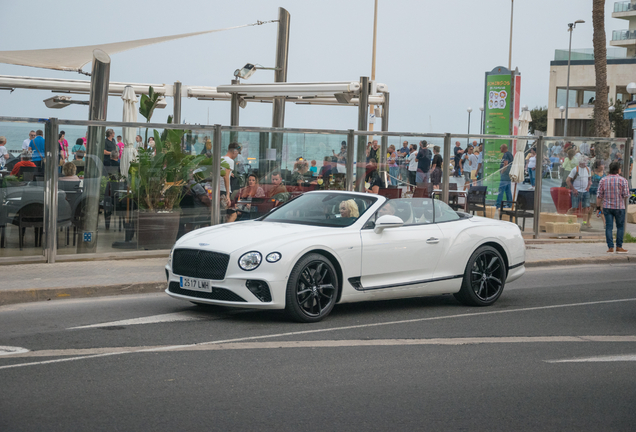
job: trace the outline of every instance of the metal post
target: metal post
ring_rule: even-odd
[[[628,138],[625,143],[625,147],[623,156],[623,164],[622,171],[623,177],[629,181],[629,177],[631,173],[629,172],[630,164],[631,143],[631,139]],[[629,203],[629,196],[626,202],[626,209],[628,208],[627,206]]]
[[[355,141],[354,130],[350,129],[347,136],[346,176],[345,181],[347,191],[354,191],[354,156],[355,158],[354,149]]]
[[[470,119],[471,111],[468,111],[468,121],[467,134],[470,135]],[[467,137],[467,146],[470,145],[470,137]]]
[[[279,8],[278,30],[274,82],[287,82],[287,76],[289,45],[290,15],[288,11],[283,8]],[[276,97],[273,101],[273,108],[272,127],[284,128],[285,104],[286,97]],[[272,136],[272,148],[276,149],[277,165],[280,166],[282,159],[283,133],[274,133]]]
[[[44,174],[45,178],[44,199],[44,216],[45,226],[44,230],[45,246],[45,258],[48,263],[54,263],[56,258],[57,244],[58,193],[58,170],[59,146],[57,140],[59,127],[57,118],[52,118],[45,124],[45,160],[43,161],[45,170]]]
[[[571,52],[572,35],[573,31],[574,23],[568,24],[569,28],[570,36],[569,40],[568,63],[566,93],[565,119],[564,130],[564,136],[567,137],[568,135],[568,121],[569,99],[569,92],[570,74]]]
[[[376,58],[377,36],[377,30],[378,0],[375,0],[374,11],[373,39],[372,50],[372,61],[371,80],[375,82],[376,76],[375,72],[376,70]],[[372,103],[369,108],[369,114],[374,114],[374,107]],[[372,122],[369,126],[369,130],[372,131],[374,130],[374,125]]]
[[[239,105],[240,99],[238,93],[231,93],[231,117],[230,122],[231,126],[239,126],[240,104]],[[238,132],[233,132],[233,130],[230,134],[230,142],[238,142]],[[239,80],[232,80],[231,83],[233,86],[239,84]]]
[[[276,57],[274,78],[274,82],[287,82],[287,76],[289,45],[290,17],[289,12],[283,8],[279,8],[278,31],[277,40]],[[273,102],[273,114],[272,127],[284,127],[285,101],[285,97],[276,97]]]
[[[211,225],[216,225],[220,223],[220,196],[221,148],[222,134],[221,125],[217,124],[214,126],[213,143],[213,163],[211,171],[211,187],[213,192],[211,200]]]
[[[361,134],[358,138],[358,142],[356,162],[356,182],[355,191],[361,192],[365,192],[366,157],[366,145],[367,137]],[[367,112],[369,93],[369,77],[360,77],[360,87],[358,121],[358,131],[367,131],[367,123],[368,119]]]
[[[510,32],[509,53],[509,57],[508,70],[511,70],[511,62],[512,50],[513,30],[513,21],[514,13],[513,15],[514,5],[514,0],[511,0],[511,13],[510,28]]]
[[[389,94],[388,92],[384,94],[384,103],[382,109],[382,132],[388,132],[389,124]],[[381,160],[382,166],[385,172],[389,172],[387,162],[388,140],[388,136],[384,135],[381,138]]]
[[[173,124],[181,124],[181,109],[182,105],[181,92],[182,86],[181,82],[177,81],[174,84],[174,88],[173,97],[174,103]]]
[[[101,182],[103,165],[105,138],[105,128],[101,126],[89,126],[88,130],[85,174],[83,182],[85,201],[85,216],[84,223],[79,232],[77,247],[77,253],[95,253],[97,246],[97,236],[99,217],[99,204],[101,197]],[[110,66],[110,57],[103,50],[94,50],[93,55],[89,109],[89,120],[106,121],[107,112]]]
[[[542,179],[543,175],[542,173],[543,169],[542,164],[544,148],[543,147],[543,137],[539,136],[536,145],[536,161],[537,159],[536,170],[535,188],[534,199],[534,208],[533,231],[533,238],[539,238],[539,229],[541,208],[542,190]]]
[[[450,133],[446,133],[444,139],[443,157],[442,176],[442,200],[448,204],[449,200],[449,190],[450,176],[449,167],[451,151],[451,137]]]

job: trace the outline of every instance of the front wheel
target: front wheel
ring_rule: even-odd
[[[488,306],[494,304],[503,291],[507,274],[505,263],[501,255],[495,248],[488,246],[482,246],[475,251],[470,258],[466,267],[460,292],[453,294],[457,300],[466,305],[475,306]]]
[[[330,313],[336,302],[339,287],[337,275],[334,267],[328,259],[319,254],[310,254],[301,258],[293,268],[288,281],[286,295],[286,312],[289,317],[297,321],[307,323],[320,321]]]

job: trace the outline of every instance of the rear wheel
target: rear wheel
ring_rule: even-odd
[[[495,248],[488,246],[482,246],[475,251],[469,260],[465,270],[461,289],[458,293],[454,294],[455,298],[465,305],[476,306],[488,306],[494,304],[503,291],[507,274],[505,263],[501,255]]]
[[[288,281],[286,295],[286,312],[289,317],[300,322],[318,322],[328,315],[335,305],[339,288],[337,276],[335,269],[330,261],[320,254],[310,254],[301,258],[293,268]]]

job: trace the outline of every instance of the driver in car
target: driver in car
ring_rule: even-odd
[[[392,204],[393,203],[387,202],[384,206],[379,209],[378,213],[378,217],[380,217],[386,215],[395,215],[395,209]]]

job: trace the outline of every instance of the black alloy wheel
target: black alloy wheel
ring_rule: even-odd
[[[457,300],[464,304],[474,306],[485,306],[492,305],[499,298],[503,291],[507,274],[505,263],[499,251],[489,246],[482,246],[475,251],[469,260],[465,271],[461,289],[455,296]]]
[[[288,282],[286,296],[286,312],[293,319],[300,322],[318,322],[330,313],[336,302],[338,291],[338,279],[335,269],[330,261],[320,254],[309,254],[299,260],[292,271]]]

